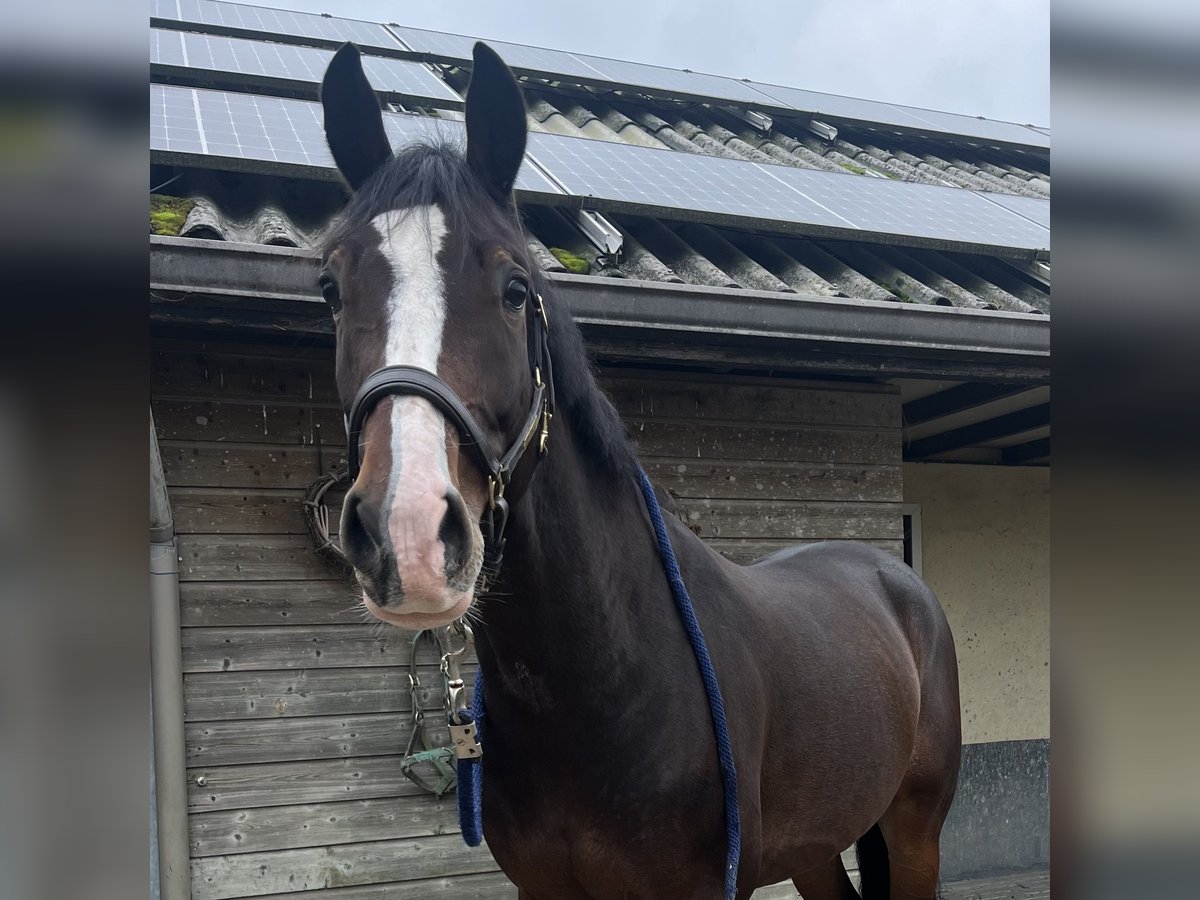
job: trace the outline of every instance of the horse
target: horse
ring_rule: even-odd
[[[487,845],[523,900],[722,897],[726,842],[724,802],[705,692],[677,613],[640,488],[636,449],[611,402],[598,386],[579,330],[530,255],[513,192],[526,147],[526,110],[518,81],[492,48],[476,43],[465,115],[465,146],[435,141],[392,149],[356,47],[344,45],[330,62],[321,89],[327,143],[349,193],[322,246],[319,284],[335,321],[337,389],[348,420],[354,479],[343,504],[340,535],[373,617],[403,629],[439,628],[464,617],[474,624],[487,711],[483,764],[483,827]],[[858,898],[840,852],[856,843],[863,898],[933,898],[938,886],[940,832],[956,787],[961,744],[956,655],[950,628],[933,593],[910,568],[887,552],[846,541],[795,546],[742,567],[715,553],[673,515],[665,523],[717,671],[736,763],[742,845],[735,895],[747,899],[756,887],[790,879],[807,900]]]

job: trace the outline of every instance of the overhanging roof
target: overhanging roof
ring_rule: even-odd
[[[565,302],[599,357],[615,361],[683,364],[706,368],[821,372],[827,374],[977,379],[1037,384],[1049,381],[1050,327],[1048,316],[792,294],[559,274],[549,274],[559,298]],[[317,262],[311,253],[290,248],[152,236],[150,259],[151,316],[155,321],[331,335],[332,326],[316,288]]]

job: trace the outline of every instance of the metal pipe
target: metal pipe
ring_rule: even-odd
[[[159,897],[163,900],[191,900],[188,837],[182,665],[181,654],[178,575],[178,552],[163,468],[151,412],[150,428],[150,594],[152,715],[154,751],[154,782],[158,856]]]

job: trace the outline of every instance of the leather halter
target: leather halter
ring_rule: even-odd
[[[419,367],[401,365],[381,368],[367,378],[353,401],[347,421],[347,460],[351,482],[357,479],[361,467],[360,454],[361,431],[371,410],[384,396],[399,395],[421,397],[437,407],[457,429],[462,439],[461,446],[473,453],[487,477],[488,494],[487,505],[480,523],[484,537],[484,561],[489,576],[497,573],[502,559],[509,508],[505,493],[536,435],[538,439],[535,465],[547,451],[549,427],[554,411],[554,395],[552,362],[548,345],[548,319],[541,295],[535,293],[532,298],[536,314],[527,316],[531,368],[534,382],[534,393],[530,410],[516,439],[502,456],[493,453],[488,437],[454,391],[437,375]]]

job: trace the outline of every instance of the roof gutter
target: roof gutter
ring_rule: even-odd
[[[1050,317],[1004,312],[592,277],[557,273],[548,276],[593,346],[605,358],[681,363],[706,366],[820,370],[833,373],[978,378],[1040,382],[1049,380]],[[316,288],[317,261],[307,252],[289,248],[152,236],[150,267],[152,318],[183,323],[325,333],[332,330]]]

